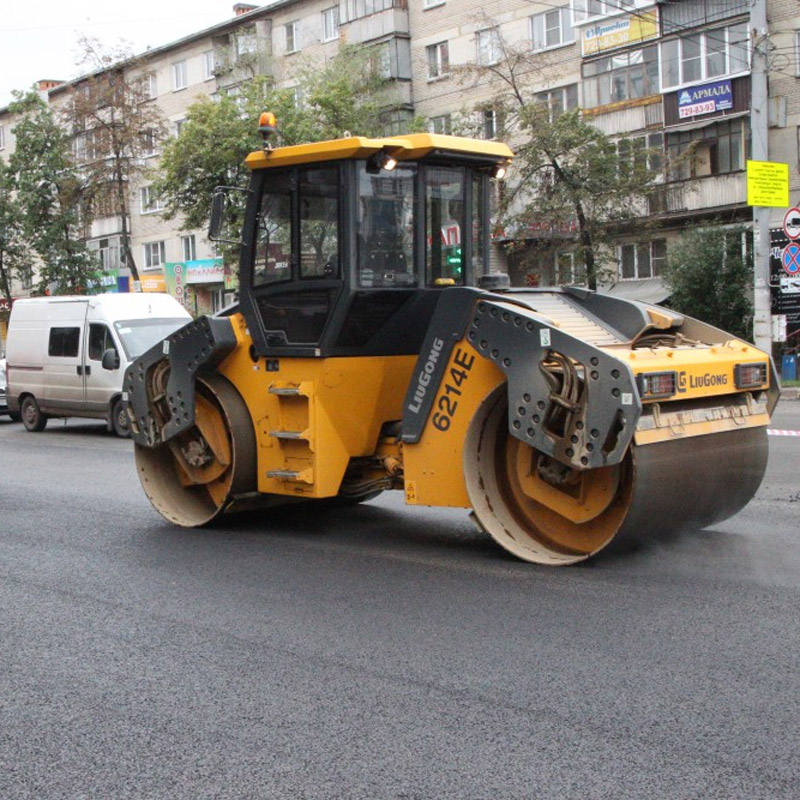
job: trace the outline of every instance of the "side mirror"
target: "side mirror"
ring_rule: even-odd
[[[101,362],[103,369],[114,371],[118,369],[120,365],[120,358],[117,350],[113,348],[109,348],[104,351]]]
[[[238,215],[237,210],[232,201],[231,192],[238,192],[248,195],[249,189],[227,186],[217,186],[212,194],[208,237],[210,241],[239,245],[242,241],[226,238],[223,234],[226,227],[236,227],[235,220]]]
[[[214,241],[219,240],[222,227],[227,202],[227,195],[222,187],[218,187],[214,192],[212,196],[210,220],[209,227],[209,240]]]

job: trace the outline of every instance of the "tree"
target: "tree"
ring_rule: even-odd
[[[37,255],[38,292],[62,293],[84,291],[94,276],[96,265],[82,241],[81,210],[84,184],[72,161],[70,140],[42,99],[34,91],[24,94],[17,92],[9,110],[21,117],[15,127],[16,148],[9,161],[9,167],[13,175],[17,201],[22,211],[22,229],[25,237]]]
[[[23,224],[24,213],[15,195],[13,173],[8,165],[0,158],[0,294],[10,305],[12,297],[11,288],[12,281],[16,278],[22,278],[32,268],[32,259],[29,249],[26,245]]]
[[[685,232],[670,249],[662,279],[671,290],[670,305],[676,310],[727,331],[741,338],[752,340],[753,305],[752,300],[753,274],[752,234],[742,226],[724,227],[710,225]]]
[[[153,153],[167,132],[163,115],[147,93],[147,74],[138,74],[135,78],[137,62],[126,48],[105,49],[95,40],[85,36],[78,40],[83,52],[80,63],[94,68],[88,77],[72,86],[67,104],[61,113],[64,124],[73,133],[74,149],[86,186],[87,214],[115,216],[120,219],[122,256],[134,279],[138,281],[139,275],[132,249],[128,220],[130,212],[129,186],[136,184],[144,171],[144,158]]]
[[[576,255],[591,290],[605,277],[613,259],[611,244],[622,232],[631,233],[646,225],[647,198],[656,186],[658,172],[652,169],[656,154],[640,146],[639,140],[613,139],[602,133],[580,109],[564,110],[561,98],[538,93],[536,88],[548,66],[548,55],[530,52],[529,47],[511,47],[497,34],[495,63],[473,65],[461,70],[463,79],[490,89],[492,100],[475,105],[469,110],[473,114],[491,109],[500,123],[498,135],[510,140],[517,153],[501,197],[499,224],[517,247],[523,247],[534,231],[574,231],[577,239]]]
[[[383,110],[391,99],[387,94],[389,83],[381,78],[371,64],[370,54],[353,46],[343,46],[335,57],[320,67],[309,62],[297,69],[295,87],[291,90],[273,88],[268,78],[259,75],[240,87],[237,96],[221,94],[218,101],[202,98],[189,107],[179,137],[165,144],[154,187],[164,201],[166,218],[181,215],[184,229],[205,228],[209,217],[212,192],[217,185],[245,187],[249,171],[244,165],[245,156],[262,145],[257,136],[257,121],[262,110],[273,111],[278,119],[277,145],[288,145],[340,137],[347,131],[362,135],[375,135],[381,131]]]

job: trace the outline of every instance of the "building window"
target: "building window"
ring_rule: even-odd
[[[570,84],[570,85],[553,89],[546,91],[537,93],[534,98],[537,103],[546,104],[548,109],[549,118],[552,123],[561,113],[574,109],[578,107],[578,89],[577,84]]]
[[[502,45],[500,35],[497,28],[492,28],[486,30],[478,31],[476,39],[477,43],[477,63],[486,66],[496,64],[502,59]]]
[[[577,23],[592,17],[601,16],[618,12],[622,10],[631,9],[636,5],[635,0],[573,0],[573,5],[574,21]]]
[[[284,25],[285,45],[285,49],[287,53],[293,53],[299,51],[300,49],[298,38],[298,25],[297,21],[293,21]]]
[[[720,77],[749,71],[749,50],[748,27],[745,21],[734,25],[712,29],[661,42],[662,82],[662,89],[667,89]]]
[[[214,77],[215,65],[214,50],[209,50],[202,53],[203,73],[203,80],[209,80]]]
[[[800,77],[800,31],[795,31],[794,36],[795,67],[795,75]]]
[[[286,90],[289,94],[289,98],[294,108],[299,109],[303,109],[303,100],[302,87],[298,86],[290,87]]]
[[[149,269],[161,266],[165,263],[165,242],[163,241],[150,242],[144,244],[144,261],[145,269]]]
[[[0,125],[0,149],[4,149],[5,147],[5,129],[3,125]]]
[[[237,60],[239,60],[243,57],[256,54],[258,50],[258,43],[255,28],[252,26],[236,33],[235,38],[235,45]]]
[[[195,237],[192,233],[191,235],[181,236],[182,253],[184,261],[193,261],[197,259],[196,250],[196,242]]]
[[[630,173],[632,168],[640,170],[646,169],[658,177],[663,167],[663,133],[658,132],[640,136],[620,138],[617,142],[617,149],[619,160],[619,171]]]
[[[543,13],[530,16],[530,33],[533,51],[539,51],[574,43],[575,39],[574,28],[571,21],[569,7],[565,6]]]
[[[557,286],[572,285],[582,285],[586,283],[585,269],[575,264],[575,252],[564,251],[555,253],[555,283]]]
[[[444,77],[449,73],[449,55],[448,42],[445,41],[432,45],[426,47],[427,69],[427,76],[428,80],[432,80]]]
[[[144,76],[144,91],[146,99],[155,99],[158,95],[158,85],[156,73],[149,73]]]
[[[174,126],[175,124],[175,136],[176,138],[180,136],[183,128],[186,123],[186,118],[180,119],[175,121]]]
[[[108,271],[120,268],[119,242],[117,238],[104,238],[88,242],[87,247],[95,256],[100,267],[104,271]]]
[[[583,86],[583,99],[585,108],[607,105],[612,103],[659,94],[658,65],[658,46],[648,47],[598,59],[585,63],[582,69],[584,79]]]
[[[451,134],[451,115],[449,114],[439,116],[431,117],[429,121],[429,129],[431,133],[438,134]]]
[[[488,109],[483,111],[482,118],[483,138],[488,139],[494,139],[497,135],[497,115],[495,109]]]
[[[444,5],[445,0],[423,0],[423,8],[426,9],[432,8]]]
[[[142,157],[151,157],[158,154],[158,139],[154,130],[150,129],[145,129],[140,133],[141,141],[141,153]]]
[[[660,275],[666,261],[666,240],[660,239],[648,242],[623,245],[619,247],[618,256],[620,267],[619,276],[620,280],[629,280],[650,278]]]
[[[337,39],[339,35],[339,7],[335,6],[322,11],[323,41],[325,42]]]
[[[405,0],[341,0],[339,5],[340,11],[340,24],[348,22],[385,11],[395,7],[399,7],[406,8]]]
[[[666,148],[670,180],[677,181],[712,175],[724,174],[744,170],[749,148],[749,128],[744,120],[739,119],[731,121],[718,122],[697,130],[667,133],[666,140]]]
[[[142,214],[153,213],[162,210],[163,206],[160,198],[150,186],[140,188],[141,209],[140,213]]]
[[[188,85],[187,70],[187,65],[185,60],[172,63],[173,91],[177,91],[186,88]]]

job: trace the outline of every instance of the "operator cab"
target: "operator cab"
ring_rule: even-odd
[[[257,353],[264,356],[402,355],[418,353],[430,318],[442,291],[454,286],[476,286],[489,271],[490,183],[509,163],[513,153],[503,144],[441,135],[415,134],[400,138],[370,139],[359,137],[257,151],[246,160],[253,171],[247,205],[240,269],[240,301]]]

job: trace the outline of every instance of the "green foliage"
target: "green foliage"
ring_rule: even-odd
[[[84,36],[79,41],[82,64],[90,66],[92,71],[86,78],[71,86],[68,100],[60,116],[65,128],[73,132],[85,189],[84,218],[88,223],[93,212],[103,216],[117,216],[121,221],[121,240],[124,259],[134,278],[138,280],[138,272],[130,244],[130,234],[127,224],[130,208],[129,187],[137,184],[143,172],[144,158],[166,134],[165,120],[157,105],[148,101],[145,82],[142,76],[131,78],[136,61],[127,48],[106,49],[97,40]]]
[[[9,166],[0,158],[0,295],[10,301],[11,297],[11,283],[14,278],[22,278],[32,267],[32,255],[26,245],[23,224],[23,210],[14,193],[14,176]]]
[[[498,136],[511,144],[516,154],[501,197],[499,226],[516,241],[511,246],[521,251],[532,239],[545,240],[549,233],[560,239],[562,250],[564,233],[573,232],[576,242],[576,266],[584,272],[590,288],[596,288],[597,282],[616,274],[612,243],[620,233],[641,233],[646,224],[647,199],[659,174],[648,162],[656,155],[639,146],[644,140],[611,139],[591,123],[579,109],[563,112],[559,100],[554,104],[540,93],[542,70],[547,68],[547,55],[531,53],[529,47],[515,47],[501,41],[502,58],[490,66],[474,65],[463,71],[465,79],[494,90],[490,105],[483,101],[468,112],[474,116],[492,108],[499,123]]]
[[[753,310],[752,301],[753,270],[752,251],[745,228],[704,227],[686,232],[676,244],[670,246],[667,265],[663,274],[664,281],[671,290],[671,305],[676,310],[729,332],[741,338],[751,339]]]
[[[245,187],[249,173],[243,162],[246,155],[262,146],[257,133],[257,121],[261,112],[267,110],[274,112],[278,120],[277,145],[289,145],[340,137],[346,131],[367,136],[379,133],[381,125],[380,109],[385,104],[385,83],[370,67],[369,56],[355,47],[347,46],[323,66],[301,65],[295,72],[296,90],[274,89],[265,77],[256,77],[240,87],[237,97],[222,94],[217,102],[205,97],[190,106],[179,137],[165,144],[154,186],[164,202],[166,217],[181,216],[184,229],[205,228],[209,217],[211,196],[214,188],[221,185]]]
[[[16,198],[21,210],[21,229],[28,243],[39,258],[37,291],[59,293],[83,291],[97,268],[81,239],[80,220],[80,206],[84,187],[80,176],[71,160],[71,142],[48,108],[34,91],[27,94],[16,93],[15,100],[10,106],[11,112],[21,116],[15,127],[16,148],[9,161],[9,168],[16,191]]]

